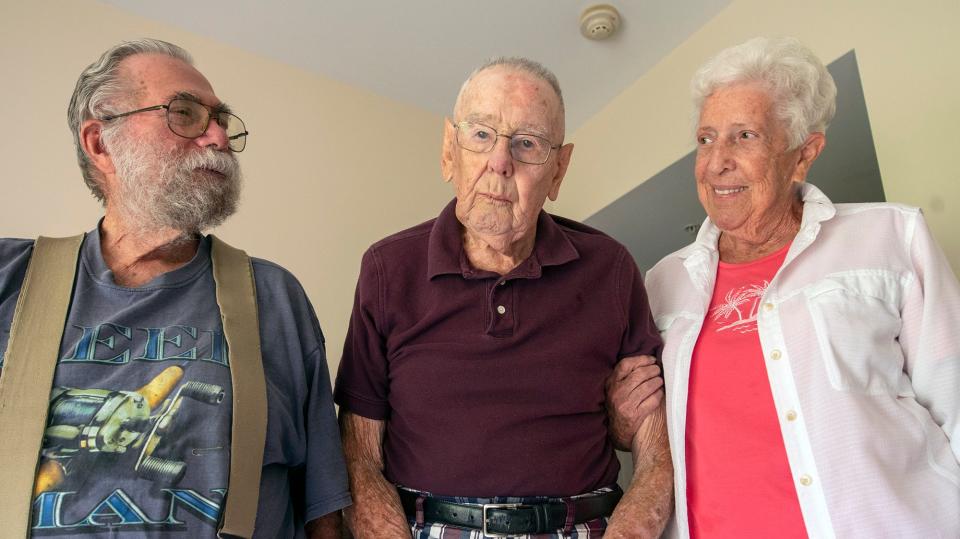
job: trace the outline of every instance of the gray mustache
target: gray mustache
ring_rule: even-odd
[[[191,152],[184,156],[179,166],[183,170],[210,169],[231,178],[235,177],[238,173],[239,169],[239,165],[234,155],[230,153],[220,152],[211,149],[207,149],[201,152]]]

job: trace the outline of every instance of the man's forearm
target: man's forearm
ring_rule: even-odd
[[[612,516],[605,537],[612,538],[658,538],[662,532],[671,513],[673,496],[673,470],[666,431],[664,406],[662,405],[644,421],[634,438],[632,446],[634,467],[633,479],[631,484]]]
[[[407,538],[411,537],[410,528],[404,515],[396,487],[387,481],[380,470],[360,465],[348,466],[353,500],[353,505],[344,511],[349,529],[356,539],[375,538]]]
[[[368,419],[341,409],[340,419],[341,433],[348,472],[353,505],[344,511],[348,528],[356,539],[377,538],[409,538],[411,534],[396,488],[383,475],[382,439],[385,423],[381,421]]]
[[[335,511],[306,523],[305,530],[309,539],[341,539],[342,521],[340,511]]]

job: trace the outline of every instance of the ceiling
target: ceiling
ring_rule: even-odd
[[[450,111],[460,84],[474,67],[493,55],[519,55],[538,60],[557,74],[565,95],[568,130],[575,130],[728,4],[730,0],[629,0],[610,1],[621,13],[621,28],[613,38],[598,42],[584,39],[578,31],[581,11],[597,2],[566,0],[278,0],[273,2],[250,0],[167,0],[158,3],[139,0],[102,0],[118,9],[185,30],[443,115]]]

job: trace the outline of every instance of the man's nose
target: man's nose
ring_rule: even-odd
[[[211,118],[208,124],[206,131],[199,137],[195,139],[196,144],[202,147],[213,147],[220,151],[224,151],[228,149],[229,145],[229,140],[226,131],[215,118]]]
[[[514,163],[510,148],[511,138],[506,135],[502,135],[498,134],[493,148],[490,152],[488,160],[488,168],[492,171],[502,176],[507,177],[512,176],[514,169]],[[502,144],[500,141],[501,138],[505,139]]]

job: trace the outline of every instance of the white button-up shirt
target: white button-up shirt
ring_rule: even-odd
[[[755,320],[785,447],[807,531],[811,537],[960,537],[960,285],[917,209],[893,204],[832,204],[820,190],[804,184],[802,224],[779,270],[765,292]],[[665,340],[663,358],[669,433],[675,470],[676,532],[688,537],[684,443],[691,355],[710,304],[717,270],[719,229],[707,218],[694,243],[664,258],[649,272],[646,283],[654,318]]]

